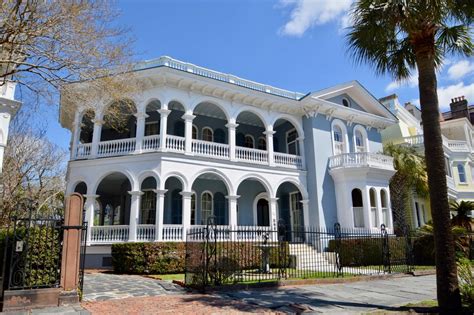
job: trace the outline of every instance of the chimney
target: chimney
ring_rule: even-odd
[[[450,106],[451,110],[451,119],[466,117],[469,119],[468,106],[468,102],[463,95],[459,97],[456,97],[452,99],[451,100]]]

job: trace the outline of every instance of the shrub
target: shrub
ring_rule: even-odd
[[[115,272],[120,273],[143,274],[149,274],[183,273],[185,266],[185,243],[173,242],[159,242],[155,243],[134,243],[112,244],[112,264]]]
[[[465,306],[472,312],[474,312],[474,277],[473,273],[471,269],[471,264],[469,259],[463,258],[459,259],[457,265],[458,269],[459,287],[462,301]]]

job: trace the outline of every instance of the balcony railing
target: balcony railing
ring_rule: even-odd
[[[179,241],[183,240],[183,226],[181,225],[164,225],[163,228],[163,241]]]
[[[76,159],[83,159],[89,157],[91,153],[91,147],[92,147],[91,143],[84,143],[86,144],[79,143],[76,149],[76,153],[75,155]]]
[[[160,147],[160,135],[152,135],[150,136],[145,136],[143,140],[142,149],[144,152],[155,151],[159,149]]]
[[[297,168],[302,168],[302,161],[301,156],[283,153],[277,152],[275,152],[274,155],[275,164],[279,166],[289,166]]]
[[[198,140],[192,139],[192,151],[195,155],[202,156],[211,157],[221,159],[225,159],[229,158],[229,145],[227,144],[217,143],[208,141]]]
[[[125,139],[120,139],[116,140],[104,141],[100,142],[98,148],[98,157],[115,156],[127,154],[135,151],[136,139],[134,138],[129,138]]]
[[[267,164],[268,162],[268,152],[264,150],[255,149],[246,147],[236,146],[236,159],[240,161],[256,163],[261,164]]]
[[[462,140],[450,140],[443,136],[442,138],[443,142],[443,145],[453,152],[470,152],[470,148],[467,142]],[[415,135],[417,136],[404,137],[402,142],[413,146],[420,146],[424,145],[424,136],[422,135]]]
[[[155,232],[156,228],[155,225],[151,224],[141,224],[137,226],[137,240],[142,241],[153,241],[155,238]]]
[[[185,151],[185,138],[183,137],[171,135],[167,135],[166,140],[166,147],[168,151],[174,152],[178,152],[180,153]]]
[[[334,156],[329,159],[329,165],[330,169],[341,168],[364,167],[372,167],[390,170],[394,170],[393,163],[393,158],[382,154],[366,152],[359,152],[357,153],[347,153]]]
[[[113,225],[109,226],[91,226],[91,243],[104,243],[109,244],[107,243],[126,242],[129,238],[129,225]]]

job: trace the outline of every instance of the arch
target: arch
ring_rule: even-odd
[[[243,114],[248,113],[253,115],[257,117],[261,124],[261,127],[267,130],[269,124],[265,116],[258,111],[250,108],[243,107],[236,113],[235,114],[235,122],[238,124],[245,124],[245,120],[243,123],[241,120],[247,118],[248,121],[249,117],[244,117],[250,115],[245,115],[242,117]]]
[[[346,126],[342,121],[338,119],[334,119],[331,124],[331,134],[333,149],[333,154],[335,155],[343,153],[347,153],[349,152],[348,141],[347,130]],[[340,128],[342,140],[342,144],[340,148],[338,148],[338,144],[336,140],[338,136],[336,132],[338,127],[339,128]]]
[[[137,182],[131,172],[127,170],[121,169],[123,170],[111,170],[106,172],[99,177],[96,182],[91,192],[95,192],[96,195],[97,193],[97,189],[101,181],[108,176],[114,173],[119,173],[127,177],[127,178],[131,184],[132,191],[137,189]]]
[[[303,148],[300,147],[300,139],[304,138],[303,132],[298,124],[293,121],[295,120],[289,120],[287,116],[280,118],[274,121],[273,128],[275,132],[273,136],[274,140],[274,151],[277,152],[297,155],[301,154]]]
[[[369,152],[369,146],[368,135],[366,130],[363,126],[359,125],[356,125],[353,129],[353,136],[354,152]],[[360,133],[362,143],[357,143],[360,141],[357,136],[357,133]],[[359,151],[357,147],[362,147],[364,151]]]
[[[167,105],[167,109],[172,110],[177,110],[185,112],[189,109],[185,106],[186,103],[178,99],[174,98],[170,100]]]
[[[72,187],[74,187],[73,192],[78,193],[82,195],[86,195],[87,193],[87,184],[83,181],[79,181]]]
[[[145,170],[138,175],[138,183],[141,185],[145,179],[149,177],[153,177],[155,180],[157,184],[157,188],[161,186],[160,185],[161,180],[159,175],[156,171],[152,170]]]
[[[194,116],[195,115],[200,113],[195,113],[199,106],[204,106],[207,104],[212,106],[210,107],[215,107],[219,109],[224,115],[225,119],[228,123],[230,120],[230,115],[226,107],[212,99],[204,98],[205,99],[200,99],[191,106],[190,106],[189,110],[193,111]],[[222,119],[222,116],[217,118]],[[203,114],[202,114],[200,115],[207,116]]]
[[[199,139],[199,131],[198,127],[194,124],[192,126],[192,139]]]
[[[388,195],[386,189],[382,188],[380,191],[381,204],[382,208],[388,208]]]
[[[206,190],[201,193],[200,199],[201,203],[200,202],[201,216],[201,224],[206,225],[208,221],[209,217],[213,216],[214,214],[214,200],[212,192],[208,190]]]
[[[378,227],[378,220],[379,222],[377,207],[377,194],[376,189],[372,187],[369,191],[369,204],[370,210],[371,226],[374,227]]]
[[[78,127],[80,128],[79,137],[78,141],[81,143],[91,143],[92,141],[93,134],[94,128],[94,121],[96,117],[96,113],[93,109],[89,108],[84,110],[80,113],[79,120],[79,125]]]
[[[244,137],[244,146],[248,148],[255,148],[255,141],[254,137],[250,134],[246,134]]]
[[[262,136],[260,136],[257,141],[257,149],[263,150],[267,150],[267,144],[266,137]]]
[[[262,192],[255,197],[253,203],[253,221],[255,225],[258,225],[258,205],[259,201],[263,199],[267,201],[269,207],[270,199],[268,193],[264,192]],[[270,210],[268,207],[268,216],[270,216]],[[270,221],[269,224],[270,226]]]
[[[237,181],[235,187],[237,187],[237,191],[239,187],[245,180],[254,180],[258,182],[263,186],[270,197],[274,197],[274,192],[270,183],[266,178],[258,174],[246,174]]]
[[[160,109],[162,108],[164,104],[167,104],[167,98],[163,95],[154,91],[152,92],[153,96],[148,97],[144,102],[140,102],[137,106],[138,107],[137,110],[143,112],[146,108],[151,102],[157,101],[159,102],[161,106]]]
[[[95,193],[99,196],[98,201],[100,205],[100,212],[96,213],[95,216],[94,221],[99,223],[99,225],[122,225],[130,222],[131,198],[129,193],[133,188],[133,184],[127,176],[122,172],[112,172],[100,180]]]
[[[190,182],[191,183],[191,187],[198,178],[203,175],[207,173],[209,174],[213,174],[220,178],[220,180],[222,180],[226,186],[226,187],[228,194],[230,194],[235,195],[235,191],[234,191],[232,183],[228,176],[226,174],[219,170],[211,168],[207,168],[207,169],[202,170],[196,174],[195,175]]]
[[[387,227],[390,227],[391,222],[390,218],[389,205],[388,194],[387,192],[383,187],[380,191],[381,208],[382,212],[381,224],[383,224]]]
[[[160,189],[164,189],[165,187],[166,181],[172,177],[174,177],[178,179],[180,181],[183,188],[183,191],[190,191],[187,178],[182,174],[178,172],[171,172],[162,177],[162,181],[160,183]]]
[[[156,177],[149,176],[151,177],[147,177],[141,182],[140,187],[140,191],[150,190],[154,190],[158,187],[158,183],[155,178]]]
[[[343,97],[341,101],[343,106],[345,107],[349,107],[350,109],[351,105],[351,101],[346,97]]]
[[[302,183],[295,179],[290,177],[289,177],[282,179],[276,186],[277,188],[276,193],[282,184],[283,185],[286,182],[288,182],[296,186],[302,195],[303,199],[308,199],[308,193],[306,189],[302,184]]]
[[[357,188],[354,188],[351,192],[352,209],[353,217],[354,227],[358,228],[360,227],[364,227],[363,205],[363,200],[362,193],[361,189]]]
[[[301,122],[293,116],[286,114],[281,113],[275,117],[274,118],[269,124],[269,125],[273,126],[273,130],[275,130],[275,123],[279,120],[285,120],[291,123],[296,130],[298,134],[298,137],[302,138],[304,137],[304,133]]]
[[[214,139],[214,132],[212,128],[207,126],[206,126],[202,128],[201,134],[202,140],[207,141],[208,141],[212,142]]]

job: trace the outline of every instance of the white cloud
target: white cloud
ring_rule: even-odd
[[[452,65],[448,68],[447,72],[449,79],[454,80],[458,80],[471,73],[474,73],[474,62],[470,62],[469,60],[460,60]]]
[[[469,104],[472,104],[474,100],[474,83],[466,85],[462,82],[456,84],[442,87],[438,88],[437,92],[438,96],[439,106],[442,112],[445,111],[450,110],[449,104],[451,103],[451,99],[456,97],[463,96],[468,100]],[[419,99],[411,101],[419,104]]]
[[[387,92],[391,92],[398,89],[402,87],[408,87],[413,88],[417,86],[418,84],[418,73],[416,70],[408,79],[400,81],[393,81],[386,86],[385,91]]]
[[[293,6],[290,16],[290,20],[281,28],[280,33],[284,35],[293,36],[301,36],[310,28],[316,25],[321,25],[335,20],[339,20],[348,10],[352,4],[352,0],[281,0],[280,3],[283,6]],[[340,21],[340,24],[347,25],[349,20],[345,17],[345,21]]]

